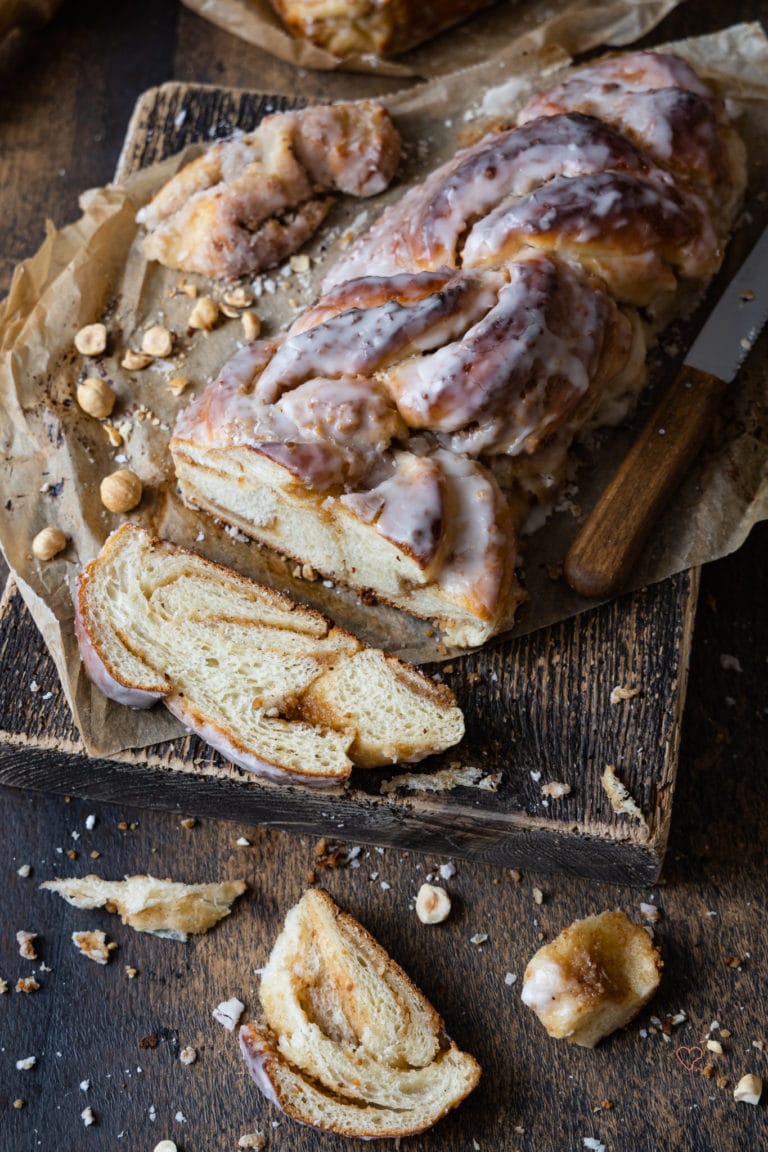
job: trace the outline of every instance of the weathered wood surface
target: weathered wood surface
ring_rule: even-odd
[[[734,1104],[730,1089],[744,1071],[768,1073],[768,1060],[751,1042],[767,1039],[765,1014],[768,800],[764,778],[768,691],[768,626],[764,575],[768,567],[768,528],[761,526],[738,556],[705,569],[693,644],[675,811],[662,886],[644,889],[526,872],[519,884],[503,869],[461,861],[449,887],[455,914],[437,929],[422,928],[407,907],[415,887],[443,856],[372,851],[360,868],[319,874],[333,895],[368,926],[432,998],[455,1038],[480,1058],[486,1072],[474,1097],[426,1136],[401,1142],[407,1152],[517,1152],[582,1152],[584,1136],[599,1137],[609,1152],[750,1152],[767,1146],[766,1109]],[[17,956],[15,932],[22,928],[41,932],[40,956],[52,971],[39,973],[39,992],[0,996],[0,1149],[17,1152],[119,1149],[147,1152],[163,1137],[173,1137],[181,1152],[226,1152],[244,1131],[264,1131],[270,1152],[338,1152],[363,1145],[315,1134],[280,1117],[247,1080],[233,1038],[213,1023],[209,1011],[221,998],[238,994],[255,1014],[255,975],[288,907],[299,897],[314,859],[312,838],[206,818],[189,831],[175,814],[143,809],[138,787],[131,792],[135,807],[78,801],[21,789],[0,789],[3,913],[0,919],[0,975],[10,982],[40,967]],[[85,2],[67,5],[50,28],[0,52],[0,291],[6,288],[11,265],[39,245],[45,214],[61,225],[75,214],[77,191],[110,178],[136,95],[168,77],[314,95],[344,96],[376,90],[362,78],[299,75],[171,5]],[[506,970],[519,976],[533,950],[575,917],[614,906],[637,916],[639,900],[650,897],[664,909],[656,934],[667,964],[660,994],[632,1027],[592,1053],[549,1041],[503,980]],[[81,914],[35,886],[48,876],[96,873],[110,878],[146,870],[191,881],[243,876],[253,887],[232,916],[210,935],[185,946],[135,935],[106,913]],[[723,7],[710,0],[680,7],[656,33],[659,40],[721,26],[727,19],[768,18],[766,0]],[[732,1033],[712,1060],[727,1087],[681,1067],[674,1050],[698,1044],[714,1019]],[[92,925],[105,929],[121,946],[106,969],[75,955],[69,933]],[[42,652],[18,642],[1,673],[22,682],[32,669],[44,693],[53,687]],[[681,1007],[690,1017],[668,1044],[654,1031],[644,1040],[638,1030]],[[196,1044],[199,1061],[187,1069],[176,1060],[179,1045]],[[68,740],[65,714],[50,717],[52,743]],[[39,1063],[33,1071],[16,1071],[15,1060],[35,1054]],[[89,1102],[98,1122],[87,1131],[79,1118]],[[480,951],[468,942],[480,930],[491,937]],[[21,773],[31,754],[17,749],[15,772]],[[532,903],[533,885],[546,894],[541,908]],[[26,862],[35,870],[26,881],[15,870]],[[134,982],[125,979],[125,963],[140,970]],[[138,1048],[146,1036],[157,1036],[157,1048]],[[93,832],[84,830],[88,812],[98,817]],[[19,692],[20,711],[32,702]]]
[[[325,828],[329,812],[359,840],[417,848],[432,848],[507,865],[555,869],[582,875],[647,883],[657,877],[666,845],[676,772],[679,732],[697,587],[697,574],[688,573],[522,640],[510,641],[452,662],[443,673],[466,713],[468,733],[460,747],[423,765],[425,771],[455,763],[503,773],[497,793],[463,787],[447,793],[380,795],[381,773],[356,773],[350,788],[329,798],[310,788],[265,785],[232,768],[220,779],[206,769],[225,762],[194,739],[127,754],[108,764],[84,759],[54,674],[48,692],[25,693],[25,677],[0,677],[0,782],[128,802],[175,808],[180,802],[191,811],[317,832]],[[169,83],[145,93],[136,106],[118,169],[118,178],[166,156],[191,141],[253,128],[265,113],[294,103],[292,98]],[[35,629],[16,597],[9,596],[1,623],[0,670],[46,663]],[[613,811],[599,781],[606,765],[613,764],[645,816],[646,826]],[[571,794],[560,800],[544,800],[540,787],[551,780],[569,783]],[[611,707],[610,692],[617,685],[637,687],[641,696]],[[56,749],[51,748],[51,731],[58,732]]]

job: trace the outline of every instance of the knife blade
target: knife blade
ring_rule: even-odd
[[[626,584],[655,523],[673,491],[679,486],[705,442],[726,386],[734,380],[768,318],[768,226],[719,299],[691,347],[682,366],[571,545],[564,564],[564,578],[577,593],[589,597],[603,597],[615,594]]]

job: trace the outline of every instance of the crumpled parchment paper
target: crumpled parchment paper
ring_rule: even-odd
[[[137,173],[122,184],[84,194],[82,219],[57,233],[52,227],[40,251],[16,270],[8,298],[0,307],[0,544],[54,660],[87,749],[103,755],[176,737],[180,725],[160,708],[143,714],[113,704],[92,686],[82,672],[72,626],[72,596],[77,573],[121,519],[102,508],[98,493],[100,478],[119,467],[132,467],[146,484],[145,498],[133,517],[151,529],[318,606],[367,640],[421,662],[446,656],[425,625],[391,609],[363,607],[349,591],[293,577],[290,564],[184,508],[176,496],[167,444],[176,414],[218,371],[244,338],[239,320],[225,320],[210,334],[186,332],[193,301],[179,289],[180,275],[143,260],[134,212],[187,156]],[[763,335],[729,397],[712,448],[678,494],[636,572],[634,588],[735,550],[756,521],[768,517],[768,426],[766,398],[768,336]],[[482,134],[484,118],[497,120],[501,109],[511,118],[533,88],[547,85],[563,65],[563,53],[550,49],[531,57],[498,59],[393,98],[389,103],[405,139],[404,183],[414,181],[454,151],[459,141]],[[764,210],[765,166],[768,155],[768,41],[759,25],[744,25],[674,46],[705,75],[720,82],[749,151],[750,175],[747,220],[733,244],[757,225]],[[628,428],[600,434],[597,451],[579,450],[584,462],[555,516],[525,544],[525,580],[531,599],[520,611],[517,634],[567,618],[589,606],[553,576],[579,523],[624,454],[634,432]],[[311,271],[296,273],[287,265],[255,280],[264,333],[273,332],[314,296],[316,282],[346,236],[367,226],[384,203],[402,194],[403,182],[376,201],[343,202],[310,247]],[[111,422],[124,441],[113,447],[104,425],[81,412],[73,399],[78,381],[95,372],[111,382],[120,398]],[[173,356],[142,371],[127,372],[119,366],[126,347],[139,347],[142,330],[159,321],[176,333]],[[652,376],[657,383],[672,373],[701,318],[662,338],[668,352],[652,355]],[[73,336],[83,324],[103,319],[110,333],[106,356],[90,362],[74,351]],[[35,533],[48,524],[61,527],[70,539],[68,549],[47,564],[33,560],[30,548]],[[169,378],[185,374],[193,383],[180,398],[167,389]],[[213,287],[197,277],[202,292]]]

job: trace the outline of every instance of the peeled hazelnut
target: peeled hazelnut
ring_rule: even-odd
[[[199,329],[210,331],[215,325],[219,318],[219,307],[217,302],[209,297],[200,297],[195,304],[188,319],[188,326],[193,329]]]
[[[106,350],[107,338],[107,331],[105,325],[101,323],[95,323],[82,327],[75,336],[74,343],[77,351],[84,355],[95,356],[102,354]]]
[[[141,353],[137,352],[132,349],[127,349],[121,362],[121,366],[129,371],[142,370],[151,364],[153,357],[145,353]]]
[[[60,529],[52,527],[46,527],[35,536],[32,542],[32,553],[39,560],[47,561],[51,559],[67,546],[67,537]]]
[[[253,294],[246,288],[240,286],[225,293],[223,297],[224,304],[236,309],[248,308],[253,302]]]
[[[738,1102],[742,1102],[757,1106],[761,1097],[763,1084],[760,1076],[755,1074],[746,1074],[739,1081],[734,1090],[734,1099]]]
[[[116,399],[115,393],[106,381],[98,377],[91,376],[82,381],[77,387],[76,396],[78,404],[84,412],[98,419],[104,419],[112,413]]]
[[[261,324],[259,316],[252,311],[249,310],[242,313],[241,319],[243,327],[245,339],[249,341],[257,339],[259,337],[261,329]]]
[[[154,325],[144,332],[141,345],[142,351],[154,358],[165,358],[171,354],[173,341],[171,332],[165,327],[161,325]]]
[[[451,909],[451,903],[450,898],[445,890],[439,887],[424,883],[419,890],[416,900],[415,909],[419,920],[425,924],[433,924],[443,922],[448,916]]]
[[[139,476],[127,469],[121,469],[111,474],[103,479],[100,486],[100,494],[102,502],[107,509],[116,513],[128,512],[133,509],[140,503],[143,492],[143,486]]]

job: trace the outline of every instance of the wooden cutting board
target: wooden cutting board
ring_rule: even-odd
[[[698,571],[692,571],[521,639],[505,641],[441,667],[441,676],[455,691],[466,716],[467,734],[460,747],[419,767],[420,773],[457,766],[481,768],[483,776],[501,773],[497,791],[464,786],[441,792],[403,790],[382,794],[379,786],[397,772],[355,772],[347,789],[328,793],[261,782],[230,766],[194,736],[100,761],[85,756],[51,659],[11,579],[0,607],[0,783],[281,827],[333,838],[462,856],[515,867],[554,871],[644,885],[655,881],[662,864],[670,822],[689,655],[698,586]],[[137,104],[118,167],[118,180],[196,140],[225,136],[236,127],[250,131],[266,112],[296,103],[287,98],[173,83],[146,92]],[[610,763],[644,815],[643,822],[613,811],[599,778]],[[541,786],[556,781],[571,785],[567,797],[546,799]],[[618,686],[640,689],[636,697],[611,705],[611,691]]]

